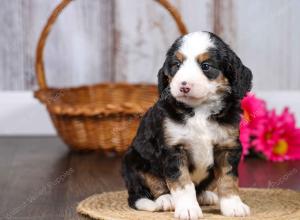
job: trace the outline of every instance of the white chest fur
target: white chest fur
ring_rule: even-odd
[[[207,176],[207,170],[208,166],[212,165],[214,160],[213,155],[213,145],[218,142],[224,140],[228,135],[225,129],[223,129],[216,123],[208,120],[209,115],[207,109],[200,108],[195,110],[195,116],[188,118],[184,124],[175,122],[167,118],[164,123],[165,129],[165,133],[167,144],[171,146],[180,144],[186,149],[190,152],[191,159],[196,169],[191,173],[191,178],[194,183],[198,183],[202,180]]]

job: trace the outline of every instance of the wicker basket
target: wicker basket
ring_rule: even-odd
[[[62,0],[62,2],[55,8],[41,34],[38,44],[36,58],[36,70],[37,78],[40,89],[35,92],[35,97],[45,104],[55,127],[59,135],[68,146],[74,150],[98,150],[122,152],[129,146],[134,136],[142,114],[153,104],[157,97],[157,89],[155,85],[145,85],[137,84],[133,85],[122,83],[99,84],[90,86],[85,86],[73,88],[50,88],[47,86],[43,60],[43,52],[47,37],[51,29],[57,18],[62,11],[72,0]],[[187,31],[176,9],[166,0],[156,0],[160,4],[170,12],[175,21],[181,34],[185,34]]]

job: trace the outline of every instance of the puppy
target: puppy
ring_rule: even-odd
[[[176,40],[168,51],[163,65],[158,74],[158,80],[159,100],[144,115],[136,135],[130,147],[124,156],[122,164],[122,173],[129,194],[128,201],[130,207],[140,210],[157,211],[175,210],[175,217],[181,219],[197,219],[203,216],[200,205],[210,205],[219,204],[221,213],[226,216],[247,216],[251,213],[249,207],[240,200],[238,186],[238,166],[242,149],[239,139],[239,126],[241,110],[240,105],[241,100],[251,88],[252,73],[241,61],[235,53],[217,36],[209,32],[195,32],[183,36]]]

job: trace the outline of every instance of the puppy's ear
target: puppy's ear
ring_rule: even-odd
[[[233,91],[236,96],[240,99],[244,98],[247,93],[251,90],[252,86],[252,78],[253,78],[251,70],[247,67],[243,65],[240,59],[233,53],[232,52],[230,62],[229,60],[230,66],[230,73],[229,75],[233,78],[232,81]]]
[[[163,94],[162,93],[168,85],[169,84],[168,77],[165,72],[165,70],[164,65],[159,71],[157,76],[158,78],[158,87],[159,95]]]
[[[243,65],[242,66],[242,70],[237,76],[237,86],[238,90],[239,98],[244,98],[248,91],[249,92],[251,90],[252,86],[252,78],[253,78],[251,70],[247,67]]]

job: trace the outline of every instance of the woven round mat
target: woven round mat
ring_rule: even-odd
[[[240,195],[243,201],[251,207],[251,216],[242,219],[251,219],[256,220],[260,219],[285,220],[300,220],[300,192],[290,190],[274,189],[240,189]],[[173,219],[173,212],[155,212],[137,211],[128,207],[127,202],[127,191],[117,191],[94,195],[80,202],[77,208],[77,212],[95,219],[106,220],[160,220],[164,219],[165,220]],[[240,219],[242,218],[235,218],[223,217],[220,213],[218,206],[201,206],[204,214],[204,219]]]

